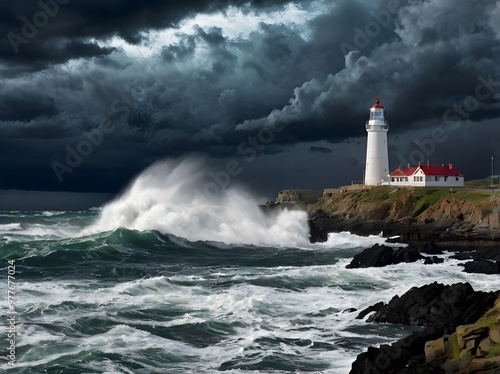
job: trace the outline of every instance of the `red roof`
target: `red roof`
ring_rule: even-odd
[[[384,109],[384,105],[383,107],[380,103],[380,101],[377,97],[375,104],[372,108],[375,108]]]
[[[399,168],[389,175],[392,177],[402,177],[411,176],[417,169],[417,167],[412,167],[408,168],[402,169]]]
[[[418,169],[422,170],[425,175],[430,176],[451,176],[449,177],[458,176],[463,177],[463,174],[457,169],[452,165],[451,164],[444,166],[426,166],[412,167],[401,169],[399,168],[389,175],[392,177],[401,177],[401,176],[405,177],[413,175]]]

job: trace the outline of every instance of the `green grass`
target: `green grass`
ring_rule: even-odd
[[[491,178],[489,177],[487,178],[474,180],[466,181],[465,184],[466,187],[475,188],[490,188],[491,186]],[[494,175],[493,178],[493,182],[495,185],[500,184],[500,177]]]
[[[449,190],[443,189],[432,189],[422,188],[414,192],[414,197],[418,199],[414,205],[414,208],[412,213],[414,217],[419,215],[442,199],[444,197],[449,195]]]
[[[346,193],[343,197],[350,198],[355,202],[358,203],[372,203],[376,204],[393,201],[409,191],[405,188],[399,188],[392,186],[380,186],[369,189],[363,190],[358,190]]]
[[[322,200],[327,210],[335,211],[339,206],[350,207],[350,209],[372,206],[379,206],[384,204],[388,204],[389,208],[392,203],[402,196],[411,194],[411,199],[413,203],[412,217],[417,217],[425,211],[433,206],[445,197],[448,201],[457,200],[468,201],[474,203],[480,203],[492,197],[488,192],[474,191],[470,191],[458,189],[428,187],[411,189],[406,187],[384,186],[378,186],[373,188],[356,190],[334,193],[332,196]]]
[[[491,195],[487,193],[472,191],[457,191],[453,196],[458,199],[465,200],[472,202],[480,203],[481,202],[491,198]]]

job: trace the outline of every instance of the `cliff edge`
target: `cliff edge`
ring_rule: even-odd
[[[399,235],[408,236],[405,241],[418,240],[434,240],[443,232],[456,235],[458,239],[477,239],[496,240],[500,239],[500,193],[483,190],[436,188],[411,188],[388,186],[376,186],[378,187],[344,188],[327,190],[312,203],[310,194],[307,200],[300,201],[300,190],[287,190],[280,193],[276,203],[292,202],[287,197],[293,197],[293,201],[306,207],[319,239],[329,232],[348,231],[362,235],[377,234],[383,231],[385,235]]]

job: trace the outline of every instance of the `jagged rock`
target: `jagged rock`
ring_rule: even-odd
[[[422,331],[417,332],[390,345],[383,345],[379,348],[368,348],[367,352],[360,354],[352,365],[351,374],[385,373],[390,374],[424,374],[456,372],[465,373],[494,373],[500,366],[500,360],[495,359],[486,360],[472,355],[483,354],[490,349],[490,345],[486,344],[485,339],[489,339],[495,345],[484,325],[470,325],[484,315],[495,321],[497,310],[500,310],[500,298],[497,293],[476,292],[468,283],[461,283],[448,286],[434,283],[420,288],[414,287],[400,297],[396,296],[367,320],[398,323],[432,325]],[[471,326],[462,326],[461,344],[469,349],[458,352],[461,358],[453,357],[456,353],[450,340],[457,346],[457,326],[465,324]]]
[[[426,257],[424,263],[424,265],[435,264],[443,263],[444,261],[445,260],[436,256],[431,256],[433,257]]]
[[[469,364],[467,373],[472,374],[496,374],[500,373],[500,356],[489,358],[476,358],[472,360]]]
[[[421,356],[422,361],[424,357],[424,348],[425,342],[438,338],[442,333],[433,327],[429,327],[422,331],[414,333],[390,345],[382,345],[378,348],[369,347],[367,352],[359,355],[352,365],[350,374],[367,374],[378,373],[391,374],[402,373],[408,362],[411,357]]]
[[[349,309],[342,310],[341,314],[342,313],[352,313],[358,310],[355,308],[347,308]]]
[[[494,344],[490,339],[488,336],[480,341],[477,347],[476,357],[484,357],[488,355],[492,349],[494,345]]]
[[[478,260],[474,261],[471,261],[464,264],[464,272],[471,273],[494,274],[500,274],[500,261],[495,262],[488,260]]]
[[[482,248],[480,247],[476,249],[476,251],[474,257],[477,260],[488,260],[497,261],[497,264],[500,260],[500,251],[498,247],[494,248]]]
[[[473,290],[469,283],[460,283],[449,286],[434,282],[419,288],[414,287],[400,297],[396,296],[387,304],[368,318],[368,321],[396,323],[405,325],[436,326],[451,332],[457,326],[474,322],[483,313],[492,306],[496,298],[496,294]]]
[[[426,363],[432,363],[438,361],[442,362],[443,357],[445,350],[444,337],[440,337],[440,338],[426,342],[424,347],[425,355],[425,359]]]
[[[374,246],[365,250],[359,254],[355,255],[351,263],[346,266],[346,268],[357,268],[376,267],[380,267],[385,266],[391,263],[391,258],[394,252],[392,248],[382,245],[375,244]]]
[[[489,339],[493,342],[497,344],[500,344],[500,328],[495,328],[491,330],[490,329],[489,335]]]
[[[393,263],[399,263],[404,262],[408,263],[417,261],[424,258],[415,247],[408,247],[407,248],[403,248],[395,250],[393,256],[395,262]]]
[[[452,256],[449,258],[460,260],[466,260],[473,259],[474,253],[469,251],[464,251],[466,252],[460,252],[456,253]]]
[[[417,248],[420,254],[421,253],[433,255],[442,254],[444,253],[435,243],[431,241],[432,242],[427,242],[424,244],[417,247]]]
[[[384,305],[387,305],[383,302],[379,302],[379,303],[373,305],[361,311],[356,318],[357,319],[362,319],[367,315],[372,312],[380,310]]]
[[[375,244],[375,245],[354,256],[350,264],[347,265],[346,268],[356,268],[379,267],[406,262],[414,262],[423,258],[414,247],[402,248],[395,250],[393,248],[383,245]]]
[[[463,325],[456,328],[458,346],[460,350],[461,349],[467,348],[467,343],[471,341],[475,341],[474,347],[477,347],[479,341],[487,337],[489,333],[489,327],[479,327],[475,325]]]
[[[326,242],[328,239],[328,232],[327,230],[323,228],[319,228],[317,224],[312,220],[308,220],[309,227],[310,231],[310,235],[309,239],[311,243],[317,243]]]

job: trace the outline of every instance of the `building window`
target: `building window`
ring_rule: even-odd
[[[435,181],[439,181],[439,177],[437,176],[435,176]]]
[[[459,177],[456,177],[456,181],[458,182],[459,181]]]
[[[391,182],[394,182],[395,180],[395,178],[393,177],[391,177]]]
[[[449,177],[445,176],[444,179],[444,181],[447,181],[447,178]]]

